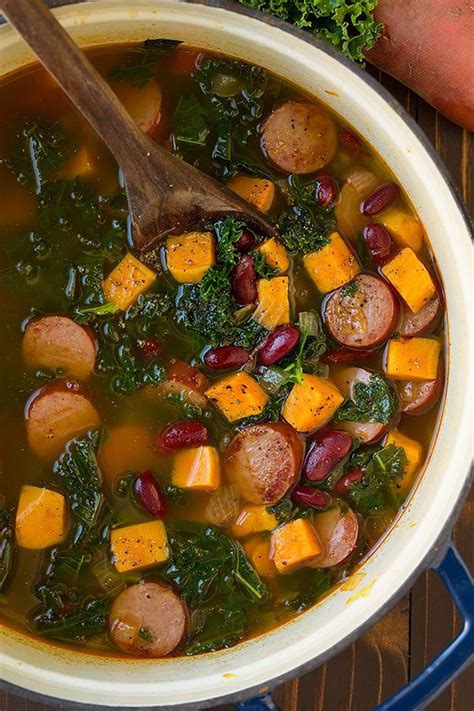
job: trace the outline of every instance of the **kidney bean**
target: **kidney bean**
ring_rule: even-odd
[[[324,362],[329,365],[344,363],[348,363],[361,360],[368,360],[374,357],[375,352],[371,350],[363,351],[355,351],[348,348],[342,348],[340,349],[326,352],[323,357]]]
[[[330,175],[325,175],[321,176],[318,176],[316,180],[316,192],[315,192],[317,204],[321,207],[326,208],[333,206],[336,200],[338,193],[338,187],[335,180]]]
[[[222,370],[241,367],[249,360],[250,352],[246,348],[230,345],[211,349],[205,353],[203,359],[205,364],[212,370]]]
[[[174,451],[187,447],[196,447],[207,444],[208,440],[208,432],[206,426],[200,422],[187,420],[176,422],[166,427],[160,431],[156,437],[154,446],[155,450],[158,454],[168,454]]]
[[[153,358],[159,356],[162,350],[161,343],[156,339],[147,339],[141,343],[140,348],[143,355],[147,358]]]
[[[243,255],[239,263],[234,268],[232,275],[232,293],[237,302],[242,305],[253,303],[257,300],[257,296],[256,275],[253,258],[247,255]]]
[[[145,471],[138,475],[135,481],[134,490],[137,498],[139,502],[153,517],[158,518],[165,515],[167,508],[166,500],[160,487],[159,483],[153,475],[151,471]]]
[[[365,228],[363,231],[363,238],[369,253],[375,263],[379,265],[384,263],[384,262],[390,253],[392,241],[390,234],[386,227],[378,223],[373,223]]]
[[[343,146],[351,152],[357,155],[364,152],[364,146],[360,139],[352,133],[346,129],[341,129],[339,132],[339,139]]]
[[[245,228],[242,232],[242,234],[235,244],[235,247],[241,252],[247,252],[254,246],[255,242],[255,236],[250,230]]]
[[[394,183],[387,183],[380,186],[361,203],[361,213],[367,216],[373,216],[387,209],[398,197],[400,193],[399,187]]]
[[[301,333],[298,327],[291,325],[284,325],[277,328],[265,338],[259,350],[259,359],[262,364],[266,366],[272,365],[278,362],[288,355],[295,348],[299,341]]]
[[[352,469],[340,478],[336,483],[333,488],[333,492],[339,495],[347,495],[350,491],[350,485],[353,483],[357,483],[362,480],[364,475],[364,471],[360,468],[357,467]]]
[[[352,444],[352,437],[346,432],[334,430],[332,431],[323,431],[316,435],[307,455],[303,466],[303,470],[305,478],[310,481],[321,481],[325,480],[339,463],[350,451]]]
[[[298,504],[320,510],[325,510],[329,508],[331,501],[330,495],[326,492],[310,486],[299,485],[295,487],[292,493],[292,497]]]

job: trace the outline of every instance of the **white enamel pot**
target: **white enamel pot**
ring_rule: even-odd
[[[468,224],[444,165],[414,122],[380,85],[331,48],[284,23],[219,0],[200,3],[165,0],[96,1],[57,9],[57,16],[81,47],[165,36],[262,65],[326,103],[367,137],[404,186],[425,226],[435,253],[445,290],[449,323],[447,385],[434,443],[410,500],[390,532],[353,575],[350,583],[338,588],[318,605],[278,629],[225,651],[192,658],[154,660],[122,660],[93,656],[61,649],[4,628],[0,645],[2,674],[7,685],[30,694],[91,706],[134,707],[208,707],[220,701],[239,700],[265,694],[280,681],[310,669],[329,659],[381,617],[406,591],[423,569],[436,566],[466,620],[460,639],[410,687],[382,708],[414,709],[450,681],[468,663],[473,647],[473,582],[449,542],[451,529],[468,486],[472,447],[472,367],[474,359],[472,339],[472,256]],[[0,27],[0,78],[33,60],[32,55],[11,27]],[[272,703],[265,697],[250,704],[239,704],[243,709]]]

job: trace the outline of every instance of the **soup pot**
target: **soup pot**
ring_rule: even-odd
[[[157,37],[173,38],[263,66],[321,100],[361,132],[399,178],[425,226],[437,259],[445,291],[448,316],[448,354],[447,383],[435,438],[424,467],[409,500],[389,532],[348,581],[314,607],[279,628],[227,650],[191,658],[173,658],[156,661],[97,657],[78,651],[65,650],[5,628],[1,644],[2,674],[8,685],[61,701],[112,707],[209,707],[216,703],[260,697],[253,701],[237,704],[243,708],[274,708],[267,694],[278,682],[309,670],[332,657],[382,616],[407,590],[421,571],[431,565],[441,575],[465,620],[461,635],[410,685],[380,709],[411,709],[423,704],[469,663],[474,649],[474,591],[471,579],[448,538],[469,483],[469,467],[472,456],[472,340],[466,337],[471,323],[470,290],[472,282],[469,225],[445,167],[415,123],[381,86],[331,47],[280,21],[222,0],[202,2],[100,0],[90,3],[70,5],[56,11],[59,19],[81,47]],[[0,78],[32,61],[33,57],[13,29],[6,25],[0,28]]]

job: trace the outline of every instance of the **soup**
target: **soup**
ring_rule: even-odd
[[[367,143],[320,104],[261,68],[158,39],[138,46],[105,47],[89,54],[139,124],[156,141],[225,184],[275,222],[280,238],[265,239],[231,216],[182,234],[174,234],[142,253],[134,249],[123,188],[115,161],[51,79],[37,65],[6,79],[0,87],[1,334],[0,416],[5,439],[1,454],[0,614],[5,623],[33,636],[97,653],[157,657],[213,652],[265,632],[303,612],[349,575],[390,527],[423,465],[433,435],[443,383],[443,299],[434,261],[420,222],[399,185]]]

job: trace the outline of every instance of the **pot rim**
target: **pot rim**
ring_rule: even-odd
[[[437,170],[447,185],[468,232],[470,227],[468,214],[460,196],[460,192],[439,155],[415,121],[389,92],[372,77],[363,73],[361,69],[331,46],[277,18],[262,13],[256,10],[240,6],[228,0],[178,0],[182,3],[192,5],[202,5],[259,20],[299,39],[330,56],[359,78],[381,97],[401,118],[431,158]],[[267,689],[268,685],[273,686],[282,681],[310,670],[340,651],[386,613],[387,609],[403,596],[412,584],[419,573],[441,554],[470,484],[473,472],[471,468],[471,478],[468,470],[463,486],[451,511],[434,542],[417,565],[404,581],[384,603],[373,611],[366,620],[357,625],[335,645],[319,654],[315,657],[273,678],[267,682],[264,688],[260,685],[247,688],[218,697],[213,697],[213,703],[225,702],[246,698]],[[25,697],[65,704],[64,700],[17,687],[9,683],[4,685]],[[68,708],[87,709],[104,709],[104,704],[94,705],[75,702],[67,702]],[[121,6],[130,5],[124,0],[109,2],[99,1],[93,4]],[[187,708],[201,708],[204,702],[198,701],[185,704]],[[73,4],[68,3],[69,10],[82,6],[81,2]],[[114,706],[114,709],[131,708]],[[163,705],[155,708],[168,708]],[[26,635],[25,639],[32,639]]]

